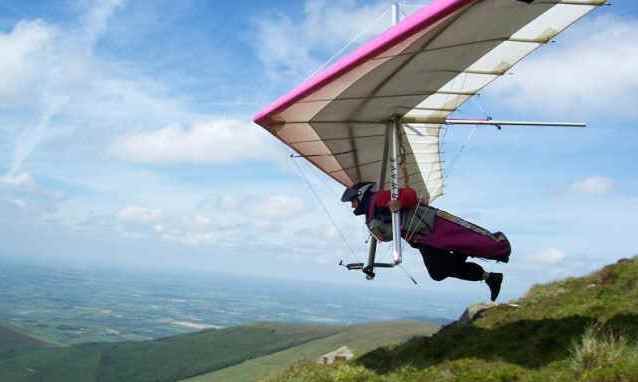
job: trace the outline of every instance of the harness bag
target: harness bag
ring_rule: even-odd
[[[437,209],[424,205],[422,205],[417,208],[413,208],[401,211],[401,230],[403,235],[414,233],[429,233],[433,231],[434,227],[434,223],[437,213]],[[367,224],[371,234],[381,241],[387,242],[393,239],[391,214],[388,209],[375,209],[374,216]]]
[[[469,222],[457,216],[447,213],[446,211],[435,209],[436,218],[433,230],[416,232],[408,238],[409,244],[416,248],[436,249],[450,251],[472,257],[508,262],[511,251],[511,246],[506,236],[500,232],[493,233],[475,224]]]
[[[482,235],[488,236],[498,240],[491,232],[477,225],[467,221],[459,217],[442,210],[436,210],[436,213],[439,217],[459,225]]]
[[[437,215],[437,209],[426,205],[419,205],[418,207],[406,211],[402,213],[401,226],[402,233],[409,235],[418,232],[432,232],[434,228],[435,219]]]
[[[401,210],[401,229],[402,235],[407,241],[409,245],[415,248],[433,248],[461,253],[468,256],[494,260],[508,262],[511,251],[511,246],[505,235],[499,232],[493,233],[481,227],[449,213],[426,205],[419,205],[418,207]],[[372,205],[369,210],[370,220],[366,223],[370,231],[379,241],[387,242],[393,239],[391,214],[389,208],[376,208]]]

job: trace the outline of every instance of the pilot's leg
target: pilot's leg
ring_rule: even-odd
[[[431,278],[436,281],[441,281],[449,277],[457,278],[462,280],[471,281],[485,281],[490,289],[490,297],[492,301],[495,301],[500,292],[503,275],[500,273],[493,273],[487,272],[478,264],[466,261],[467,256],[449,251],[424,246],[419,248],[421,253],[427,270]]]
[[[430,247],[422,247],[420,250],[426,267],[431,278],[436,281],[441,281],[448,277],[452,277],[468,281],[480,281],[485,279],[487,274],[481,266],[475,263],[467,262],[467,256],[445,250],[438,249]]]

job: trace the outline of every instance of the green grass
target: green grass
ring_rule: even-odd
[[[393,321],[395,322],[377,323],[351,326],[334,335],[319,339],[272,354],[247,361],[240,364],[186,380],[188,382],[207,382],[222,381],[245,382],[254,381],[282,371],[293,363],[305,360],[313,361],[322,355],[335,350],[340,347],[346,345],[354,352],[355,356],[363,354],[380,346],[396,344],[418,335],[430,335],[438,330],[438,326],[422,322],[410,321]]]
[[[334,367],[323,367],[311,364],[298,364],[279,376],[272,378],[271,382],[303,381],[307,382],[330,381],[586,381],[638,381],[638,347],[638,259],[631,259],[606,267],[591,275],[533,287],[524,297],[517,301],[518,308],[502,305],[490,310],[469,326],[453,325],[445,328],[432,337],[414,338],[397,346],[379,348],[360,357],[354,362]]]

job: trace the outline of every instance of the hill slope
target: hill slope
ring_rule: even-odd
[[[21,331],[6,324],[0,324],[0,338],[2,339],[0,342],[0,360],[11,357],[21,352],[29,350],[52,346],[52,345],[44,341],[23,333]]]
[[[135,342],[86,344],[54,349],[42,349],[19,354],[11,358],[0,361],[0,381],[38,381],[42,380],[71,382],[106,381],[174,381],[220,369],[254,358],[299,345],[312,340],[332,335],[343,329],[339,327],[302,325],[256,324],[217,330],[210,330],[151,341]]]
[[[314,359],[343,345],[349,346],[357,354],[362,354],[379,346],[401,342],[416,335],[430,334],[438,330],[438,326],[422,322],[410,321],[391,322],[349,326],[337,326],[263,323],[216,330],[210,330],[151,341],[112,343],[95,343],[54,348],[29,346],[29,337],[8,337],[2,342],[8,349],[8,343],[23,343],[24,347],[15,351],[0,359],[0,381],[24,382],[45,380],[70,382],[77,381],[174,381],[198,375],[193,381],[252,381],[282,370],[289,365],[302,359]]]
[[[313,360],[344,345],[349,347],[356,356],[363,354],[380,346],[395,344],[402,342],[417,335],[429,335],[437,331],[439,326],[423,322],[411,321],[393,321],[391,322],[366,324],[347,327],[342,331],[333,335],[315,340],[269,355],[249,360],[237,365],[222,369],[218,371],[189,379],[184,382],[214,382],[218,381],[251,382],[283,370],[290,365],[301,360]]]
[[[467,325],[455,324],[445,328],[431,338],[415,338],[396,347],[378,349],[362,356],[355,362],[333,367],[323,367],[311,364],[297,365],[272,381],[384,381],[580,381],[638,381],[638,259],[621,261],[588,276],[533,287],[526,296],[515,302],[517,306],[501,305],[486,311],[475,321]]]

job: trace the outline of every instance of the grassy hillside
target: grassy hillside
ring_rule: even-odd
[[[334,335],[319,339],[272,354],[247,361],[240,364],[211,373],[190,379],[184,382],[215,382],[219,381],[250,382],[280,372],[293,363],[303,360],[314,360],[325,354],[345,345],[349,347],[357,356],[381,346],[396,344],[418,335],[429,335],[438,330],[438,326],[422,322],[412,321],[395,321],[391,322],[367,324],[348,327]]]
[[[257,324],[218,330],[211,330],[152,341],[93,344],[87,344],[55,349],[44,349],[23,353],[8,359],[0,360],[0,381],[62,381],[66,382],[113,381],[174,381],[209,372],[237,364],[249,359],[258,357],[292,347],[337,333],[342,327],[299,325]]]
[[[355,361],[335,367],[327,367],[311,364],[298,364],[279,377],[272,378],[271,382],[318,381],[469,381],[638,381],[638,264],[638,259],[620,261],[588,276],[533,287],[526,296],[515,302],[518,306],[502,305],[484,312],[479,319],[468,325],[453,325],[445,328],[431,338],[415,338],[398,346],[380,348],[364,355]]]
[[[0,324],[0,360],[11,357],[21,352],[51,346],[49,343],[26,334],[17,329],[7,324]]]

